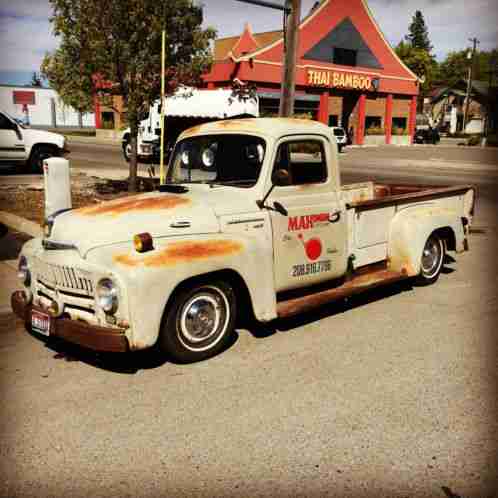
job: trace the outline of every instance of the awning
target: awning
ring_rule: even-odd
[[[259,116],[259,107],[257,97],[244,100],[234,95],[231,89],[217,89],[213,90],[189,88],[179,88],[174,95],[165,98],[165,105],[164,110],[165,116],[174,117],[220,118],[220,119],[243,115]]]

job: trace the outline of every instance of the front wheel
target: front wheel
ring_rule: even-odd
[[[221,281],[210,283],[198,284],[177,294],[164,320],[159,340],[159,347],[174,360],[180,363],[189,363],[199,361],[214,356],[226,346],[235,326],[236,302],[235,294],[232,288],[228,283]]]
[[[445,253],[445,247],[444,242],[439,235],[433,233],[427,240],[422,252],[420,272],[415,281],[420,285],[428,285],[436,282],[439,277],[443,264]]]
[[[36,174],[40,174],[43,173],[43,161],[51,157],[55,157],[59,156],[58,150],[54,147],[45,145],[39,145],[34,148],[31,154],[29,164],[30,171]]]

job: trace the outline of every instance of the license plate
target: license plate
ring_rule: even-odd
[[[33,309],[31,316],[31,322],[32,330],[48,337],[50,333],[50,316],[37,310]]]

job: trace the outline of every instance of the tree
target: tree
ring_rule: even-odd
[[[428,31],[423,15],[421,11],[417,10],[412,18],[412,22],[409,26],[409,33],[405,36],[405,40],[409,43],[411,47],[424,50],[430,54],[433,47],[430,42],[429,37]]]
[[[37,72],[33,72],[30,84],[30,86],[37,87],[42,87],[42,81],[40,76]]]
[[[447,86],[452,86],[459,81],[467,79],[468,70],[470,61],[467,56],[468,50],[457,51],[449,52],[444,61],[440,63],[437,78],[439,84]],[[498,48],[491,51],[477,51],[474,57],[473,79],[488,82],[490,78],[490,74],[493,70],[493,61],[498,59]]]
[[[64,104],[73,108],[82,113],[92,112],[94,108],[94,88],[91,71],[86,71],[83,67],[81,72],[75,71],[73,65],[79,49],[78,44],[75,42],[64,41],[61,46],[51,54],[46,54],[41,65],[41,74],[48,80],[50,87],[56,90]]]
[[[396,46],[395,51],[398,56],[421,80],[421,94],[425,94],[432,87],[437,71],[437,64],[434,58],[427,50],[411,46],[410,44],[402,41]]]
[[[82,95],[85,107],[93,96],[121,96],[130,130],[132,151],[130,165],[129,190],[133,193],[136,189],[137,161],[137,138],[139,121],[144,117],[150,106],[160,96],[161,70],[161,31],[166,30],[166,54],[165,61],[166,93],[171,94],[179,84],[196,85],[210,62],[210,42],[216,34],[212,28],[202,29],[202,7],[189,0],[106,0],[50,0],[54,13],[51,19],[55,35],[61,38],[60,46],[54,53],[45,58],[43,69],[53,87],[59,91],[64,102],[73,106]]]

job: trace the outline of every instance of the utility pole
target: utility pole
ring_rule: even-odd
[[[267,0],[235,0],[240,2],[253,4],[283,11],[284,15],[284,61],[281,88],[281,93],[279,109],[279,116],[284,117],[292,116],[294,112],[295,82],[296,76],[297,53],[298,41],[298,29],[300,18],[301,0],[285,0],[285,6],[280,5]]]
[[[297,58],[298,36],[298,29],[300,18],[300,14],[301,0],[286,0],[286,6],[288,10],[284,11],[284,63],[282,79],[280,106],[279,109],[279,116],[284,117],[291,117],[294,113],[295,86]]]
[[[467,122],[469,107],[472,82],[474,59],[477,45],[481,42],[477,38],[473,38],[468,40],[473,43],[473,46],[471,54],[468,54],[468,58],[470,58],[470,63],[468,71],[468,75],[466,97],[465,109],[464,111],[463,128],[462,130],[465,134],[465,130]]]

